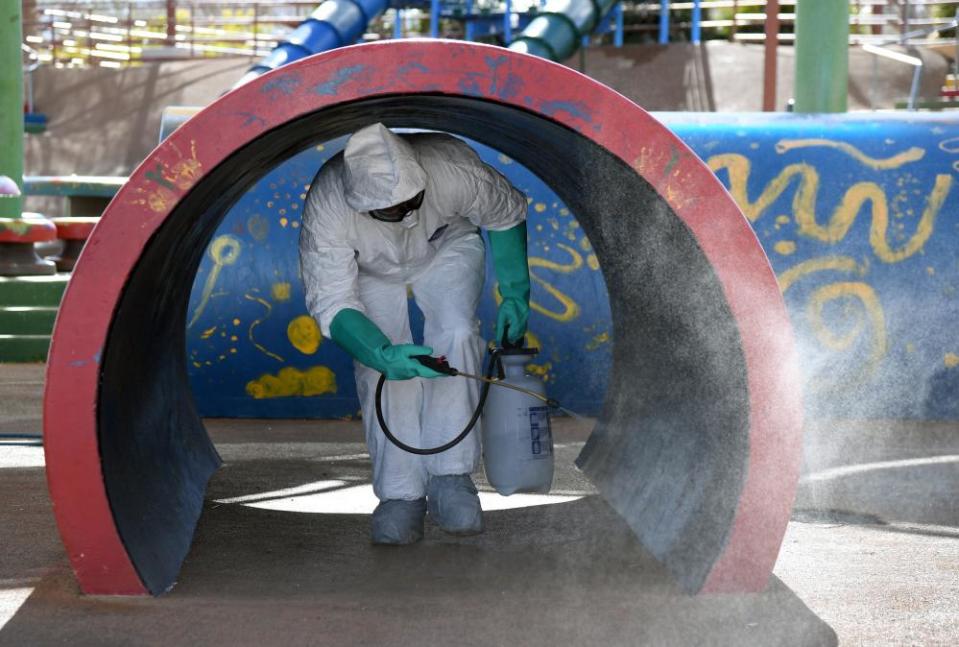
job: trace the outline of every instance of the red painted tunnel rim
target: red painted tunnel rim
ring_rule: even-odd
[[[98,452],[96,415],[100,358],[123,287],[148,241],[185,194],[213,168],[244,145],[285,122],[329,106],[385,94],[443,94],[475,98],[518,107],[574,129],[623,160],[655,188],[690,229],[717,274],[741,334],[750,396],[749,467],[727,545],[707,578],[704,590],[759,590],[764,587],[775,562],[788,519],[798,479],[801,430],[801,405],[789,322],[774,274],[754,233],[729,194],[697,156],[662,124],[620,94],[562,65],[505,49],[456,41],[403,40],[348,47],[301,60],[256,79],[218,99],[173,133],[139,166],[113,200],[92,234],[63,299],[48,360],[44,415],[47,475],[59,528],[83,591],[90,593],[146,594],[116,531],[102,479]]]

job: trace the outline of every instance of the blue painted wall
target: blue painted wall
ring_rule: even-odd
[[[703,158],[731,192],[754,227],[779,279],[796,333],[805,377],[807,410],[815,417],[959,419],[959,254],[959,200],[954,186],[959,166],[959,121],[937,115],[857,115],[819,116],[663,113],[657,115]],[[339,417],[357,414],[350,359],[331,342],[321,339],[305,312],[296,253],[303,196],[316,170],[344,144],[337,140],[302,153],[266,177],[228,213],[203,260],[191,297],[187,349],[193,389],[201,413],[206,416]],[[602,401],[611,349],[609,312],[599,264],[575,219],[549,189],[523,167],[494,151],[476,144],[482,157],[510,178],[530,199],[531,264],[534,306],[529,328],[544,352],[531,369],[547,379],[550,393],[576,410],[595,414]],[[488,335],[495,306],[490,286],[479,311]]]

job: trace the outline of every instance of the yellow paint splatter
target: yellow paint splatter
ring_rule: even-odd
[[[563,216],[567,216],[570,215],[570,211],[566,208],[561,208],[559,211],[559,215]]]
[[[931,276],[935,275],[935,268],[927,265],[926,270],[927,274]]]
[[[594,254],[589,254],[586,259],[586,262],[589,268],[595,271],[600,269],[600,265],[598,259],[598,257]]]
[[[546,210],[547,206],[543,203],[536,203],[534,206],[534,210],[538,213],[542,213]]]
[[[300,315],[289,322],[287,329],[287,335],[291,344],[302,353],[309,355],[316,353],[322,341],[322,336],[320,330],[313,317],[306,315]]]
[[[203,331],[200,336],[201,339],[205,340],[210,338],[217,330],[217,326],[213,326],[213,327]]]
[[[237,318],[234,318],[232,322],[234,326],[238,326],[241,322],[241,320]]]
[[[952,353],[947,353],[944,357],[944,363],[947,368],[954,368],[959,366],[959,355]]]
[[[914,344],[908,341],[905,345],[906,352],[909,353],[914,353],[916,349]]]
[[[284,302],[290,300],[291,290],[291,284],[287,282],[280,282],[272,284],[271,293],[274,300],[280,302]]]
[[[601,346],[601,345],[610,341],[610,337],[608,332],[604,332],[597,335],[591,340],[586,344],[586,348],[589,352],[595,350]]]
[[[224,267],[234,264],[241,254],[242,246],[239,239],[229,234],[224,234],[213,240],[208,252],[214,264],[208,275],[201,293],[200,301],[187,327],[192,327],[206,309],[221,272]]]
[[[580,242],[580,246],[583,251],[588,252],[591,250],[591,245],[590,241],[586,238],[584,237]]]
[[[283,228],[287,226],[289,222],[287,218],[283,217],[282,216],[279,220],[279,222]]]
[[[779,225],[785,225],[790,223],[791,219],[788,215],[780,215],[776,217],[775,223]]]
[[[924,157],[925,151],[918,147],[913,147],[888,158],[882,159],[872,157],[867,155],[851,144],[825,139],[803,139],[799,140],[782,140],[776,144],[776,151],[781,154],[794,149],[813,147],[825,147],[837,149],[849,155],[865,165],[875,170],[895,169],[912,162],[920,160]]]
[[[779,254],[787,256],[793,254],[796,250],[796,243],[792,241],[778,241],[774,246],[774,250]]]
[[[327,366],[315,366],[304,371],[291,367],[284,367],[275,375],[265,374],[258,378],[247,383],[245,389],[248,395],[256,399],[264,399],[284,397],[310,397],[338,392],[334,373]]]

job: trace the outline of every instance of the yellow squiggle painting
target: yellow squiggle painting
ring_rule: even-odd
[[[284,358],[270,351],[256,341],[254,332],[256,327],[268,318],[272,312],[272,305],[264,299],[245,293],[244,298],[262,304],[266,309],[266,314],[262,317],[253,321],[248,330],[248,337],[251,343],[259,350],[266,355],[278,361],[283,362]]]
[[[202,315],[210,300],[221,272],[224,267],[234,264],[240,257],[242,250],[242,245],[239,239],[229,234],[217,236],[210,245],[209,254],[214,263],[203,286],[199,303],[187,327],[191,328]]]
[[[284,397],[308,397],[336,393],[337,387],[334,372],[325,366],[317,366],[302,370],[292,367],[284,367],[275,375],[265,374],[247,383],[245,389],[247,394],[256,399],[264,399]]]
[[[816,205],[820,179],[818,173],[811,165],[800,163],[788,165],[770,182],[764,187],[759,197],[753,202],[748,197],[748,181],[751,171],[751,161],[741,154],[721,154],[709,158],[708,165],[715,173],[725,168],[729,177],[730,193],[751,222],[755,222],[785,191],[793,178],[799,178],[799,184],[793,197],[792,209],[800,234],[828,244],[838,243],[846,236],[865,203],[870,203],[870,244],[877,257],[888,263],[900,262],[919,252],[933,234],[935,221],[952,187],[953,177],[943,174],[937,175],[934,186],[927,199],[925,208],[913,234],[900,249],[895,249],[888,243],[889,209],[886,194],[875,182],[859,182],[848,189],[826,225],[819,224],[816,217]]]
[[[567,252],[571,258],[570,262],[564,264],[539,257],[529,257],[530,278],[544,288],[549,295],[562,305],[562,311],[553,311],[536,302],[531,301],[530,308],[535,311],[559,322],[569,322],[580,314],[580,305],[573,299],[534,272],[534,268],[542,268],[564,274],[568,274],[579,270],[584,264],[582,255],[574,248],[558,242],[557,247]]]
[[[833,148],[845,153],[865,165],[875,170],[885,170],[898,168],[906,164],[920,160],[925,156],[925,150],[918,147],[913,147],[887,158],[876,158],[868,155],[849,143],[826,139],[812,138],[808,139],[786,140],[778,141],[775,147],[778,153],[783,154],[791,150],[802,148],[819,147]]]
[[[810,296],[806,309],[807,319],[817,339],[827,348],[836,352],[848,351],[862,335],[868,320],[873,333],[871,340],[869,356],[861,370],[846,382],[846,386],[860,384],[873,373],[888,352],[888,337],[882,305],[873,288],[865,282],[853,281],[841,281],[826,284],[815,289]],[[859,265],[852,257],[830,256],[811,259],[795,266],[779,275],[778,279],[780,288],[784,293],[802,278],[824,271],[836,271],[864,275],[867,267]],[[853,299],[862,305],[865,316],[857,312],[855,325],[843,334],[837,334],[830,330],[824,315],[828,302]],[[820,382],[810,383],[811,390],[818,391],[836,387],[835,383]]]

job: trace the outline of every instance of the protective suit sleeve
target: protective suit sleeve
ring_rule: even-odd
[[[416,355],[430,355],[434,351],[430,347],[412,344],[401,344],[393,345],[384,333],[362,313],[349,307],[339,311],[333,319],[330,327],[332,339],[358,361],[367,366],[382,373],[390,380],[403,380],[415,377],[442,377],[443,375],[428,368],[412,357]]]
[[[530,283],[527,254],[527,231],[526,222],[524,221],[505,231],[488,231],[494,268],[499,284],[499,293],[502,299],[497,312],[496,343],[500,343],[508,324],[508,340],[514,343],[522,339],[526,332],[529,313]]]
[[[366,311],[359,297],[356,251],[346,240],[344,219],[330,199],[323,196],[333,194],[335,188],[326,186],[322,172],[315,181],[316,187],[312,187],[305,204],[299,244],[301,275],[304,283],[307,309],[317,322],[324,336],[330,337],[330,324],[337,313],[344,308],[351,308],[360,312]]]
[[[460,140],[451,137],[437,152],[450,176],[449,180],[443,179],[444,184],[459,193],[462,215],[478,227],[492,231],[507,230],[525,220],[528,203],[524,194],[512,186],[508,179],[496,170],[483,162],[473,149]]]

